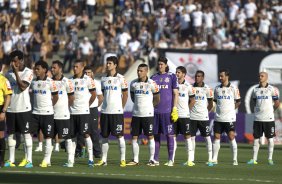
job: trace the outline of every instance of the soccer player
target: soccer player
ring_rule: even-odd
[[[173,166],[174,153],[175,151],[174,147],[176,143],[174,128],[174,122],[176,122],[178,118],[177,108],[178,100],[178,84],[177,79],[175,74],[169,72],[168,63],[167,65],[168,60],[164,57],[160,57],[158,60],[158,73],[155,74],[150,78],[155,81],[159,87],[160,91],[160,103],[155,107],[154,112],[154,128],[155,150],[155,155],[154,157],[155,165],[159,165],[159,159],[160,143],[161,143],[160,139],[161,133],[165,135],[167,139],[168,157],[168,161],[165,165],[169,166]]]
[[[5,138],[5,122],[6,112],[8,107],[10,103],[12,91],[11,86],[8,80],[1,74],[0,75],[0,168],[4,166],[4,161],[6,145]]]
[[[176,76],[178,80],[179,89],[178,104],[177,103],[178,117],[179,117],[175,125],[175,134],[181,134],[184,136],[185,140],[186,149],[188,157],[188,161],[183,164],[189,166],[193,166],[195,165],[193,162],[193,157],[191,156],[195,156],[191,153],[192,149],[191,135],[190,114],[190,109],[194,106],[195,102],[195,91],[192,85],[191,85],[185,81],[185,76],[187,72],[186,68],[182,66],[180,66],[176,68]],[[175,143],[175,151],[177,146]]]
[[[240,101],[240,93],[238,88],[233,85],[229,82],[230,72],[226,69],[222,69],[219,73],[219,77],[221,84],[217,86],[214,91],[214,102],[216,102],[216,111],[214,125],[214,133],[213,158],[213,164],[218,164],[218,155],[220,147],[220,137],[223,132],[227,134],[230,142],[233,155],[233,164],[234,166],[238,165],[237,156],[237,144],[235,138],[235,130],[236,114],[236,110],[239,106],[241,102]]]
[[[51,156],[53,148],[52,143],[52,139],[54,136],[54,113],[53,106],[57,103],[58,99],[58,90],[55,83],[51,78],[47,77],[48,65],[45,61],[42,60],[35,63],[35,71],[36,79],[32,81],[31,86],[32,91],[33,95],[33,108],[32,115],[33,113],[32,121],[37,125],[38,129],[41,129],[45,139],[46,143],[45,149],[44,158],[42,162],[39,166],[44,168],[50,166],[51,166]]]
[[[57,60],[52,62],[51,73],[52,71],[53,78],[52,78],[58,90],[59,98],[57,102],[54,106],[54,113],[55,135],[57,135],[58,139],[65,139],[66,146],[66,150],[68,154],[68,167],[73,167],[74,160],[72,160],[74,153],[75,150],[73,150],[72,141],[70,137],[70,117],[69,106],[73,105],[74,97],[74,87],[71,81],[63,75],[63,63]]]
[[[193,86],[195,90],[195,103],[193,107],[190,112],[190,120],[191,118],[190,126],[190,130],[192,145],[193,145],[191,154],[193,154],[192,158],[194,158],[195,150],[195,137],[198,130],[200,131],[201,135],[205,138],[206,142],[206,146],[208,151],[208,160],[207,165],[209,166],[213,166],[212,159],[212,144],[210,136],[210,129],[208,119],[209,121],[209,111],[212,110],[213,106],[213,92],[211,88],[209,88],[209,86],[204,83],[204,78],[205,74],[202,70],[198,70],[195,75],[195,82]]]
[[[33,143],[31,134],[32,128],[31,119],[31,107],[29,91],[30,85],[33,79],[33,71],[24,65],[24,55],[22,51],[17,50],[10,52],[11,66],[12,70],[9,71],[6,75],[6,77],[10,82],[13,93],[11,97],[11,101],[10,105],[7,110],[6,116],[6,120],[8,136],[9,160],[5,162],[5,167],[15,167],[15,148],[16,144],[15,135],[16,132],[22,134],[24,138],[25,153],[25,157],[19,165],[20,167],[24,167],[29,168],[33,167],[32,160],[32,145]]]
[[[88,159],[88,167],[94,167],[93,154],[93,144],[90,135],[89,123],[90,119],[90,111],[89,107],[94,101],[96,97],[96,90],[95,83],[93,79],[84,74],[83,69],[84,71],[84,61],[80,60],[76,60],[75,65],[74,63],[73,69],[74,75],[71,80],[74,86],[74,95],[75,99],[70,109],[71,114],[72,138],[75,138],[77,134],[84,136],[89,158]],[[76,147],[76,144],[73,140],[73,151]],[[91,94],[90,99],[89,96],[90,92]],[[71,161],[75,159],[72,157]]]
[[[89,76],[89,77],[93,79],[96,85],[96,97],[94,101],[90,106],[90,112],[91,120],[93,121],[90,121],[91,135],[91,139],[93,143],[93,154],[95,158],[101,158],[101,147],[99,142],[98,117],[98,107],[102,104],[103,98],[103,94],[101,89],[101,85],[98,85],[98,81],[94,79],[94,73],[90,67],[85,67],[84,70],[85,74]]]
[[[280,106],[279,97],[279,93],[277,88],[273,86],[268,84],[268,74],[265,72],[259,72],[259,84],[254,88],[252,96],[254,101],[255,101],[255,105],[254,109],[255,117],[253,127],[254,144],[253,147],[253,158],[247,164],[258,164],[257,159],[260,145],[259,141],[260,137],[264,134],[268,140],[268,164],[273,165],[274,163],[272,159],[274,148],[274,144],[273,137],[275,136],[275,132],[274,111]]]
[[[126,167],[125,155],[126,147],[124,136],[123,137],[124,131],[124,114],[123,110],[128,98],[128,86],[127,82],[123,76],[117,72],[118,58],[114,56],[111,56],[106,59],[107,63],[106,64],[106,69],[107,75],[101,78],[101,88],[104,96],[103,103],[101,111],[100,124],[101,128],[102,144],[102,159],[95,165],[100,166],[107,166],[107,156],[109,148],[108,139],[110,132],[114,136],[116,136],[118,140],[120,151],[120,157],[121,155],[120,163],[120,167]]]
[[[147,78],[148,70],[148,65],[144,64],[139,64],[137,71],[138,78],[132,81],[130,85],[130,92],[131,98],[134,104],[132,113],[131,132],[132,138],[133,160],[127,164],[132,166],[139,165],[139,152],[138,137],[142,132],[142,130],[149,140],[149,149],[150,157],[149,161],[147,165],[154,166],[154,161],[155,143],[153,135],[154,113],[154,107],[159,103],[160,99],[159,89],[156,83],[152,80]]]

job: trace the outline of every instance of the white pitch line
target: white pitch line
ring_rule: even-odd
[[[78,175],[87,175],[106,176],[120,176],[135,177],[146,178],[144,177],[153,178],[163,178],[182,179],[188,179],[201,180],[205,180],[228,181],[247,181],[252,182],[269,183],[273,183],[276,181],[270,180],[251,179],[237,178],[229,178],[209,177],[194,177],[170,176],[160,176],[154,175],[130,174],[126,174],[118,173],[120,174],[110,173],[98,173],[92,172],[94,173],[80,172],[63,172],[43,171],[1,171],[0,173],[19,173],[38,174],[59,174]]]

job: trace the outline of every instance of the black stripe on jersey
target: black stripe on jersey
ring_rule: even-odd
[[[127,91],[128,89],[129,88],[126,88],[122,89],[122,91]]]
[[[89,89],[89,92],[96,91],[96,88],[91,88],[93,89]]]
[[[237,102],[237,103],[242,101],[240,100],[242,99],[238,99],[234,101]]]
[[[74,92],[70,92],[72,93],[67,93],[68,96],[74,95]]]
[[[207,98],[208,101],[213,101],[213,98]]]
[[[52,95],[57,95],[58,93],[58,91],[54,92],[51,92]]]

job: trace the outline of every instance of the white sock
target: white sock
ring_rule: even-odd
[[[268,159],[271,160],[272,160],[272,158],[274,150],[274,142],[273,138],[269,138],[268,141]]]
[[[139,145],[137,141],[137,138],[136,140],[134,139],[132,139],[132,144],[133,158],[134,162],[140,163],[139,162]]]
[[[107,156],[109,148],[108,138],[103,138],[101,139],[102,145],[101,147],[102,151],[102,160],[103,162],[107,162]]]
[[[74,140],[72,140],[72,146],[71,157],[71,161],[73,164],[75,160],[74,160],[76,149],[76,139]]]
[[[93,144],[90,136],[86,138],[85,137],[85,141],[88,152],[88,156],[90,161],[93,161]]]
[[[208,137],[205,137],[207,150],[208,152],[208,161],[212,161],[212,144],[210,136],[206,136]]]
[[[124,137],[123,136],[119,138],[118,139],[120,150],[121,161],[124,160],[125,160],[126,146]]]
[[[177,147],[177,144],[176,137],[174,137],[174,151],[172,159],[173,163],[174,161]]]
[[[149,148],[150,160],[154,160],[155,148],[155,143],[154,138],[150,139],[149,140]]]
[[[8,137],[8,141],[9,153],[9,161],[12,163],[16,162],[15,161],[15,152],[16,140],[14,138],[14,134],[10,134]]]
[[[59,143],[55,143],[55,149],[59,149]]]
[[[231,146],[231,148],[233,156],[233,160],[237,160],[237,143],[235,137],[231,142],[230,140]]]
[[[185,143],[187,154],[188,160],[189,162],[193,161],[194,158],[193,145],[191,138],[187,138],[189,139],[184,139],[186,140]]]
[[[259,148],[260,148],[260,143],[259,139],[255,139],[254,141],[253,150],[253,160],[256,161],[257,161]]]
[[[220,148],[220,139],[216,139],[214,140],[213,149],[213,159],[211,160],[216,161],[218,160],[218,155]]]
[[[30,134],[24,134],[25,148],[25,152],[27,161],[32,163],[32,149],[33,143],[32,138]]]
[[[48,164],[52,162],[49,160],[51,160],[51,156],[53,148],[52,144],[52,140],[53,139],[50,138],[46,139],[45,153],[44,158],[44,159]]]
[[[73,164],[72,151],[72,140],[70,139],[66,139],[65,142],[66,149],[68,156],[68,161],[72,162]]]
[[[195,153],[196,147],[195,137],[196,138],[194,135],[192,138],[191,136],[192,146],[192,152],[193,156],[192,157],[192,161],[194,162]]]
[[[42,149],[43,147],[43,142],[39,142],[38,147]]]

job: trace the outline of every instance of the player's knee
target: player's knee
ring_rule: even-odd
[[[132,140],[137,140],[138,138],[138,136],[134,136],[133,135]]]
[[[102,137],[101,142],[103,144],[108,143],[108,138],[106,138]]]
[[[150,135],[152,136],[148,136],[149,141],[150,140],[154,139],[154,136]]]
[[[191,138],[191,135],[184,135],[185,139],[187,139]]]
[[[8,146],[13,147],[11,146],[16,146],[16,140],[14,138],[14,134],[10,134],[8,137]]]
[[[214,136],[215,139],[220,139],[220,134],[217,134],[217,132]]]

